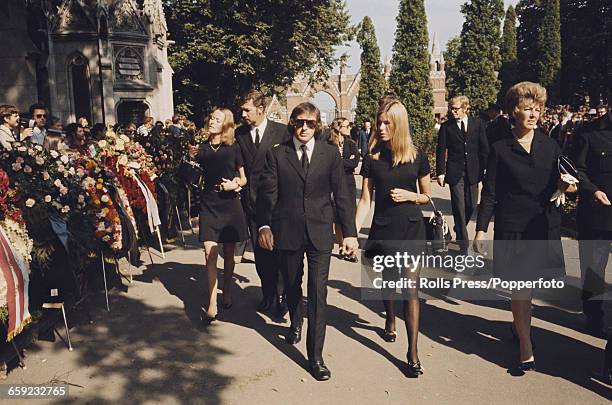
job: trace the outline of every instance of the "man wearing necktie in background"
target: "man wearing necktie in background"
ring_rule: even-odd
[[[327,285],[331,254],[335,238],[333,232],[334,217],[331,198],[333,194],[344,239],[343,248],[349,255],[358,248],[357,235],[352,204],[344,179],[342,160],[337,147],[321,139],[322,127],[319,109],[310,103],[302,103],[295,107],[291,114],[289,128],[293,138],[282,145],[271,149],[268,153],[265,171],[261,177],[257,201],[257,220],[259,227],[259,243],[266,250],[276,249],[279,253],[281,272],[284,278],[291,323],[286,339],[289,344],[297,344],[301,339],[303,318],[302,307],[302,279],[304,271],[304,255],[306,255],[308,267],[307,298],[308,329],[306,342],[310,371],[314,378],[320,381],[328,380],[332,375],[323,360],[323,346],[325,337]]]
[[[483,179],[489,150],[485,126],[481,120],[467,115],[469,108],[469,99],[465,96],[456,96],[451,99],[450,106],[453,118],[442,125],[438,133],[438,140],[436,152],[436,168],[438,184],[443,187],[448,182],[451,193],[451,203],[454,220],[456,237],[462,253],[466,253],[469,243],[469,238],[466,226],[470,220],[478,202],[478,183]]]
[[[242,117],[246,124],[236,129],[236,140],[242,152],[247,183],[241,194],[243,206],[247,217],[255,259],[256,270],[261,281],[263,298],[257,309],[261,311],[269,311],[276,302],[276,315],[281,318],[286,314],[287,310],[286,300],[282,288],[282,281],[279,273],[276,252],[262,249],[257,242],[258,232],[255,215],[256,211],[256,199],[261,175],[263,171],[267,152],[274,146],[286,142],[290,137],[286,125],[267,120],[265,113],[265,100],[263,94],[257,90],[251,90],[243,96],[240,102]]]

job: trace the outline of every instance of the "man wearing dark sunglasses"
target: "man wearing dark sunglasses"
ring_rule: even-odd
[[[46,134],[47,114],[47,110],[44,105],[40,103],[35,104],[31,105],[29,111],[34,122],[33,134],[31,138],[31,143],[42,145],[44,141]]]
[[[304,271],[303,259],[306,254],[308,269],[307,310],[308,314],[307,349],[310,371],[314,378],[320,381],[328,380],[332,375],[323,360],[323,346],[325,337],[327,284],[331,253],[334,242],[333,227],[334,217],[331,197],[333,193],[339,221],[344,236],[343,249],[348,254],[354,253],[358,246],[354,216],[343,176],[343,164],[337,147],[320,138],[322,127],[319,109],[310,103],[302,103],[295,107],[291,113],[289,130],[293,138],[268,152],[266,166],[261,177],[257,198],[257,220],[259,228],[259,245],[267,250],[277,249],[279,256],[280,269],[284,279],[291,324],[286,340],[290,344],[297,344],[301,339],[303,316],[301,303],[302,299],[302,279]]]

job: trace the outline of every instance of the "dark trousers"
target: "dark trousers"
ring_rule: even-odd
[[[306,345],[308,358],[311,362],[324,360],[322,355],[326,329],[327,289],[331,252],[315,250],[307,236],[304,247],[298,250],[279,250],[281,272],[285,282],[287,301],[292,327],[300,327],[303,322],[302,287],[302,280],[304,272],[304,254],[306,254],[308,269],[307,292],[307,308],[308,324]]]
[[[248,217],[249,228],[255,259],[256,270],[261,282],[262,293],[264,297],[274,297],[283,293],[282,279],[279,275],[278,254],[276,250],[271,251],[261,248],[258,242],[259,228],[252,217]]]
[[[456,240],[460,242],[461,246],[467,248],[469,239],[466,225],[469,223],[476,207],[478,195],[478,183],[471,185],[469,183],[465,176],[462,176],[456,184],[450,186],[452,211],[454,219],[454,227],[456,235]]]
[[[605,274],[610,252],[610,244],[612,240],[612,231],[606,231],[581,229],[579,235],[579,252],[582,286],[582,293],[583,311],[585,315],[590,321],[599,322],[603,321],[603,296],[606,292]]]

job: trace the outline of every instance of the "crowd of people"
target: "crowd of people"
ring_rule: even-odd
[[[322,124],[320,110],[310,102],[294,107],[287,126],[267,119],[264,94],[253,89],[241,97],[237,106],[244,124],[239,127],[231,109],[215,108],[204,123],[202,142],[191,142],[186,157],[202,169],[199,238],[204,247],[208,287],[201,321],[208,326],[217,320],[218,306],[229,311],[233,304],[232,287],[236,244],[251,240],[262,293],[258,311],[274,311],[279,318],[289,314],[290,323],[285,340],[294,345],[301,341],[303,321],[302,278],[307,271],[307,350],[310,371],[316,380],[328,380],[332,374],[323,359],[329,268],[335,242],[342,260],[357,262],[358,234],[374,204],[374,212],[364,256],[424,250],[427,237],[421,207],[431,202],[432,169],[425,150],[419,150],[412,141],[409,110],[393,95],[381,98],[376,116],[359,130],[347,118],[336,118],[328,129]],[[591,332],[603,335],[602,295],[605,289],[605,271],[612,234],[612,212],[607,194],[612,192],[612,115],[603,104],[594,109],[595,117],[587,108],[573,113],[567,105],[546,110],[546,90],[538,84],[523,81],[509,89],[503,108],[491,103],[484,119],[471,116],[469,99],[463,95],[451,98],[448,118],[438,124],[435,177],[441,187],[448,185],[459,253],[482,252],[489,223],[494,219],[494,272],[500,279],[525,280],[562,277],[565,273],[560,238],[560,207],[565,193],[580,192],[581,267],[584,285],[584,310]],[[91,155],[90,143],[104,139],[107,129],[101,124],[90,125],[85,117],[65,127],[37,103],[30,108],[31,120],[23,121],[14,107],[1,105],[0,143],[7,150],[18,137],[54,150],[63,142],[67,148]],[[536,368],[531,330],[531,289],[512,290],[511,308],[514,319],[510,327],[520,349],[516,368],[523,373]],[[401,293],[408,344],[406,373],[413,378],[425,373],[418,352],[420,307],[417,287],[407,287]],[[195,124],[178,114],[164,123],[147,116],[140,128],[130,122],[121,129],[123,134],[142,138],[163,129],[180,138],[186,129],[196,131]],[[382,338],[389,343],[397,340],[395,305],[391,291],[381,291],[386,317]],[[418,278],[420,269],[399,268],[383,271],[383,279]],[[217,261],[219,245],[223,245],[224,269],[221,303],[217,303]],[[577,167],[575,176],[559,170],[562,156],[569,156]],[[604,373],[609,380],[612,369],[612,348],[608,340]],[[471,239],[466,226],[477,211],[477,232]],[[545,255],[528,245],[533,241],[549,241]],[[362,184],[359,199],[354,173],[360,162]],[[386,242],[406,241],[400,245]]]

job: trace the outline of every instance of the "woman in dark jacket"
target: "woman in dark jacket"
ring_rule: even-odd
[[[356,143],[350,138],[350,132],[349,121],[344,118],[336,118],[332,123],[328,141],[338,147],[342,159],[347,189],[351,197],[353,216],[356,208],[356,185],[354,175],[354,171],[359,162],[360,157]],[[340,246],[343,237],[341,227],[335,224],[335,233]],[[340,247],[340,254],[346,261],[357,262],[357,257],[354,255],[345,255]]]
[[[560,277],[564,275],[564,265],[560,237],[561,218],[560,209],[550,200],[557,189],[565,190],[568,186],[561,182],[558,167],[558,161],[561,151],[557,143],[537,129],[537,124],[546,102],[546,89],[535,83],[523,82],[511,87],[506,95],[506,109],[512,115],[514,123],[511,133],[494,143],[489,154],[486,174],[477,222],[474,251],[484,253],[483,241],[491,218],[495,213],[494,248],[493,264],[495,276],[504,280],[525,281]],[[512,290],[511,305],[513,316],[512,332],[518,338],[520,346],[520,362],[518,368],[522,371],[535,369],[532,342],[530,336],[532,290],[528,288]]]

